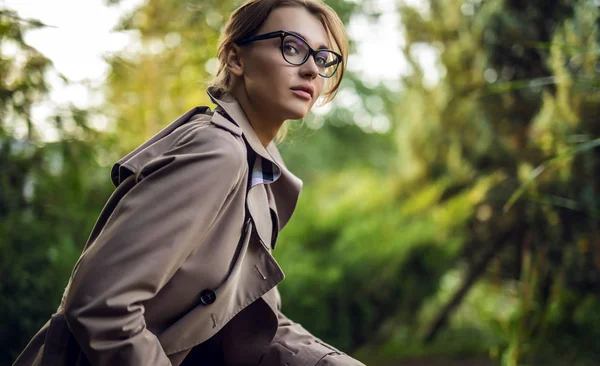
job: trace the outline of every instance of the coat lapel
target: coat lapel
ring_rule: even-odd
[[[271,143],[267,149],[279,165],[281,172],[280,178],[272,184],[270,186],[276,205],[276,210],[279,228],[280,231],[287,223],[290,219],[296,207],[299,195],[301,191],[303,182],[300,179],[290,172],[284,164],[280,154],[274,143]]]

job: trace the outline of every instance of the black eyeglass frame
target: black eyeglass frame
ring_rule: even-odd
[[[235,42],[237,45],[242,46],[256,41],[277,38],[279,37],[281,41],[280,50],[285,61],[295,66],[300,66],[307,62],[308,59],[319,52],[324,51],[330,52],[336,56],[336,60],[325,65],[324,68],[329,67],[334,62],[337,64],[331,75],[325,76],[320,73],[318,74],[324,78],[330,78],[336,73],[339,66],[342,62],[342,55],[334,51],[327,49],[321,49],[314,50],[303,37],[293,32],[282,30],[271,32],[249,37]],[[309,50],[309,51],[303,60],[299,63],[290,62],[286,57],[284,53],[284,47],[283,40],[289,35],[296,37],[305,43]]]

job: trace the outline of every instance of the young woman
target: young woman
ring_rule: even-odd
[[[226,26],[218,52],[221,66],[216,80],[208,92],[218,108],[197,107],[182,116],[115,164],[111,173],[116,189],[104,208],[75,267],[58,310],[32,340],[14,365],[165,365],[236,365],[295,366],[358,365],[362,364],[316,338],[281,313],[281,302],[276,286],[285,276],[270,252],[276,245],[277,235],[292,215],[302,182],[287,170],[273,142],[286,120],[304,118],[319,97],[330,100],[338,87],[345,68],[348,47],[343,25],[338,16],[320,0],[250,0],[232,14]]]

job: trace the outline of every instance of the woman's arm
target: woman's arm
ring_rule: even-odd
[[[276,334],[272,342],[268,351],[263,358],[261,365],[269,366],[273,365],[286,364],[290,366],[365,366],[364,364],[316,338],[306,330],[299,324],[292,321],[279,311],[278,316],[279,326]]]
[[[243,183],[243,173],[246,165],[245,156],[240,143],[227,131],[208,125],[192,126],[181,135],[166,152],[145,164],[136,175],[137,183],[120,201],[98,236],[83,254],[74,271],[64,307],[66,319],[70,328],[92,365],[171,365],[155,335],[146,328],[143,302],[153,297],[169,280],[210,229],[233,189]]]

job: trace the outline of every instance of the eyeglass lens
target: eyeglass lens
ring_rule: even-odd
[[[282,45],[283,55],[287,62],[296,65],[300,65],[307,61],[310,50],[308,45],[304,41],[293,35],[286,35],[282,41]],[[314,61],[317,66],[319,74],[322,76],[327,77],[331,76],[336,70],[338,62],[337,56],[333,53],[327,50],[318,50],[314,55]]]

